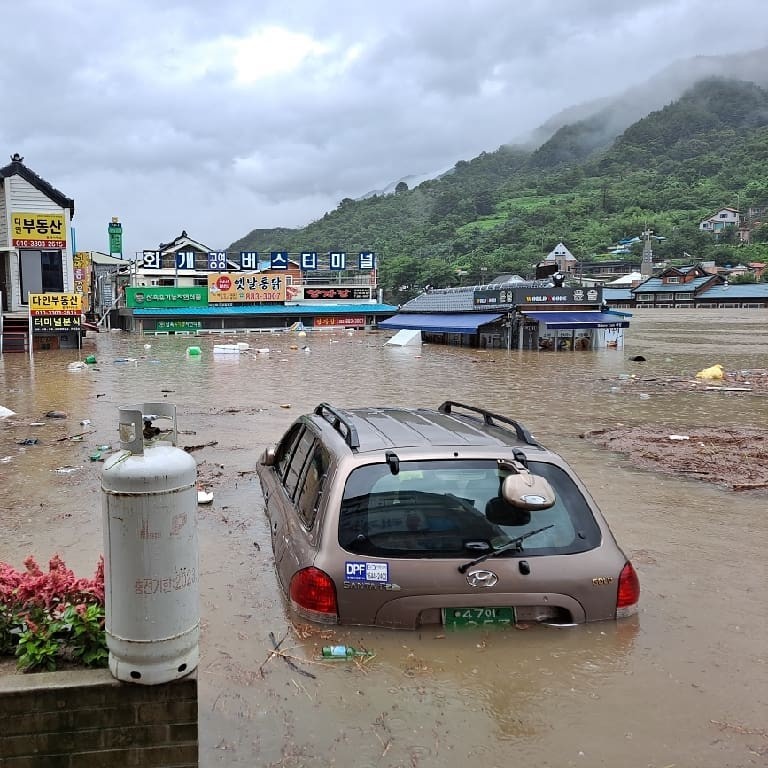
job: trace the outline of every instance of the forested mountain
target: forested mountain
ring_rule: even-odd
[[[620,238],[639,234],[647,225],[666,238],[653,247],[656,259],[680,259],[685,251],[699,260],[715,259],[718,263],[768,261],[768,224],[753,232],[753,245],[738,247],[732,231],[715,240],[698,229],[699,221],[725,206],[768,206],[768,92],[751,82],[710,79],[701,81],[674,102],[630,125],[617,139],[604,130],[599,113],[558,129],[550,139],[533,151],[509,145],[457,164],[451,173],[408,190],[402,183],[394,194],[340,202],[338,208],[302,229],[255,230],[230,246],[229,250],[347,250],[374,250],[379,256],[380,278],[388,299],[400,302],[429,283],[435,287],[479,282],[498,273],[532,274],[533,266],[562,240],[580,261],[606,257],[607,249]]]

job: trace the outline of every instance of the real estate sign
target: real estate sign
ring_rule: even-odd
[[[82,303],[82,295],[73,293],[52,293],[38,294],[28,293],[28,300],[30,319],[30,326],[33,334],[40,334],[63,333],[81,329]]]
[[[24,212],[14,211],[11,216],[11,227],[12,245],[20,248],[61,249],[66,248],[66,236],[64,215],[56,213]]]

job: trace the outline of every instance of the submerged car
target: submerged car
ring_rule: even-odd
[[[264,451],[258,466],[278,578],[294,612],[314,622],[416,629],[423,625],[459,626],[528,623],[571,624],[627,617],[637,612],[640,589],[636,574],[587,489],[561,456],[538,443],[521,423],[475,406],[446,401],[436,409],[384,407],[343,409],[324,403],[297,419],[277,445]]]

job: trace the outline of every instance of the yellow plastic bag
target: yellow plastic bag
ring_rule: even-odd
[[[710,380],[722,380],[724,377],[724,368],[720,363],[700,371],[696,374],[696,378]]]

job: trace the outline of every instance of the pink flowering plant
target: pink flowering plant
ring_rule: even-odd
[[[104,560],[101,556],[93,578],[77,578],[57,554],[50,560],[47,574],[42,570],[31,555],[24,562],[25,570],[18,571],[8,564],[0,561],[0,655],[16,655],[19,670],[27,671],[42,669],[53,670],[60,661],[64,660],[88,666],[107,666],[108,656],[104,626]]]

